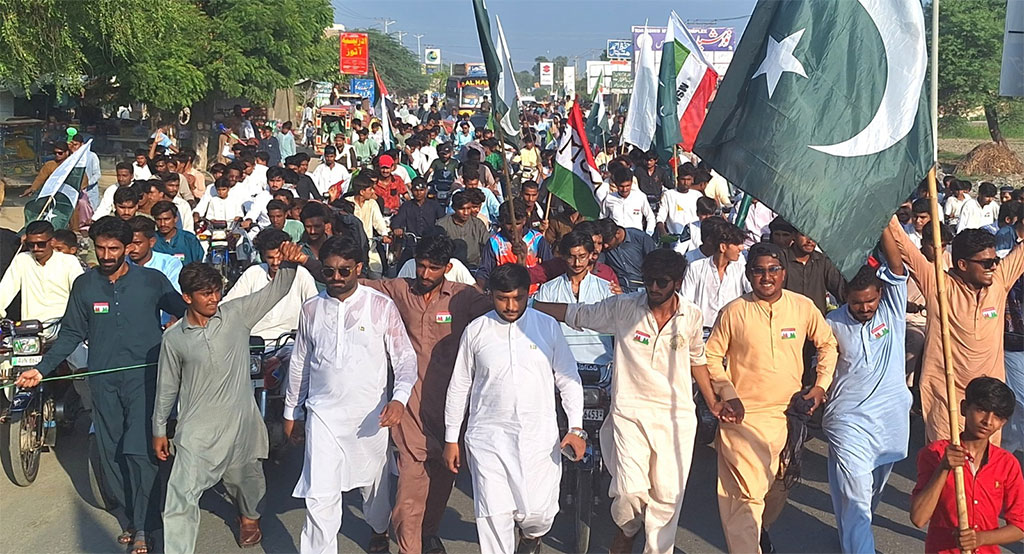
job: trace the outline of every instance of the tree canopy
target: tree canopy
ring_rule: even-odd
[[[268,101],[276,89],[286,87],[302,78],[322,78],[337,74],[337,51],[323,33],[333,20],[333,10],[328,0],[211,0],[150,2],[141,0],[0,0],[0,52],[0,81],[31,91],[33,85],[52,84],[58,92],[78,92],[83,88],[116,101],[138,100],[163,109],[176,109],[218,95]],[[301,13],[301,17],[281,17]]]
[[[423,92],[430,84],[430,77],[423,74],[419,60],[416,54],[401,44],[392,35],[386,35],[379,30],[370,28],[352,31],[367,33],[369,44],[369,62],[375,66],[390,93],[407,94],[414,94]]]

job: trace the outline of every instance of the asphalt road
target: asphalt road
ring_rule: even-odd
[[[18,488],[6,479],[0,479],[0,553],[53,552],[111,553],[123,551],[114,540],[120,529],[116,516],[91,506],[87,460],[87,419],[83,418],[71,429],[62,430],[55,450],[44,454],[38,480],[29,488]],[[790,502],[770,534],[779,552],[838,552],[838,544],[827,483],[825,460],[825,444],[817,434],[809,442],[804,461],[805,479],[791,492]],[[726,550],[716,503],[715,453],[710,447],[697,446],[676,542],[677,550],[684,552],[720,552]],[[302,451],[296,448],[286,453],[280,462],[265,462],[268,490],[264,507],[262,551],[276,553],[296,552],[304,515],[303,502],[290,496],[301,469]],[[882,552],[922,552],[924,532],[914,529],[908,520],[909,494],[916,476],[912,459],[897,464],[875,518],[876,547]],[[220,486],[205,493],[201,502],[202,516],[197,551],[205,553],[239,553],[234,540],[236,512]],[[462,475],[444,517],[441,534],[450,553],[478,552],[469,478]],[[363,552],[371,531],[362,519],[359,493],[346,494],[346,508],[339,538],[341,552]],[[614,529],[605,503],[597,508],[591,552],[606,552]],[[570,518],[563,512],[545,541],[546,551],[569,552]],[[920,448],[922,437],[920,421],[914,421],[911,452]],[[639,553],[643,541],[637,540],[636,548]],[[260,547],[247,552],[261,552]]]

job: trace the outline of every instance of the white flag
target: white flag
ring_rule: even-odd
[[[655,65],[655,55],[653,49],[653,40],[646,28],[644,33],[637,38],[638,57],[639,61],[634,82],[632,95],[629,103],[627,116],[620,141],[621,144],[631,144],[645,151],[649,150],[653,142],[658,115],[657,106],[658,76]]]
[[[68,197],[72,205],[76,205],[79,195],[79,187],[65,184],[65,182],[76,167],[86,168],[87,156],[91,151],[92,138],[61,163],[47,179],[38,193],[37,198],[44,198],[52,196],[58,192]]]

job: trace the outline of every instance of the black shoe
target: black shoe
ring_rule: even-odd
[[[525,538],[521,533],[519,542],[515,552],[517,554],[538,554],[541,550],[541,537],[530,539]]]
[[[437,535],[433,535],[429,536],[422,537],[422,550],[424,554],[447,554],[443,543]]]
[[[762,528],[759,543],[762,554],[775,554],[776,550],[770,539],[768,532]]]

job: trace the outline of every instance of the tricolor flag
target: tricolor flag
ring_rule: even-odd
[[[387,104],[388,90],[380,77],[374,64],[373,69],[376,86],[377,101],[374,107],[376,114],[380,119],[383,138],[382,137],[381,152],[391,149],[394,144],[389,111]]]
[[[932,166],[932,144],[926,78],[928,68],[924,14],[920,0],[849,1],[829,0],[759,0],[695,143],[694,152],[725,178],[813,239],[848,279],[853,277],[863,264],[898,205],[905,200]]]
[[[548,185],[550,193],[561,199],[586,218],[595,219],[599,216],[599,207],[594,193],[595,187],[601,183],[601,174],[597,169],[587,137],[579,104],[574,102],[567,116],[567,128],[560,141],[555,157],[554,169]]]
[[[704,57],[699,46],[674,10],[670,15],[662,53],[658,89],[658,124],[655,136],[656,146],[661,161],[666,162],[672,159],[674,147],[677,143],[686,151],[691,151],[705,117],[708,103],[717,85],[718,75]]]
[[[786,340],[794,339],[798,336],[795,328],[783,328],[780,333],[781,339]]]
[[[874,339],[879,339],[889,334],[889,329],[884,322],[870,330],[871,334]]]
[[[514,78],[514,70],[511,63],[509,49],[499,20],[497,20],[498,42],[492,41],[490,21],[484,0],[473,0],[474,11],[481,48],[490,88],[492,109],[496,122],[501,128],[506,142],[518,146],[521,132],[519,117],[519,101],[518,88]]]

